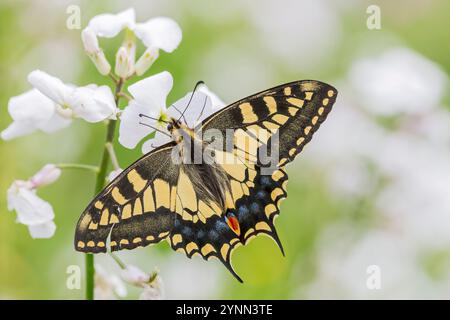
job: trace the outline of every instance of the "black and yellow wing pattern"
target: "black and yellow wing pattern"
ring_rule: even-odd
[[[130,249],[159,242],[167,237],[173,228],[177,179],[178,171],[176,167],[172,165],[171,157],[172,143],[160,147],[147,154],[126,169],[107,186],[88,206],[80,218],[77,225],[74,244],[77,251],[89,253],[106,252],[108,244],[112,251],[124,249]]]
[[[196,223],[176,218],[174,229],[169,238],[173,249],[186,253],[189,258],[194,254],[199,254],[205,259],[216,256],[238,280],[242,281],[231,266],[231,254],[237,246],[246,244],[250,239],[259,234],[269,235],[276,243],[284,255],[284,251],[274,226],[274,221],[279,213],[280,203],[287,195],[287,188],[288,177],[285,171],[285,165],[294,159],[309,141],[330,112],[337,95],[337,90],[331,86],[321,82],[310,80],[289,83],[273,88],[243,99],[228,106],[204,120],[200,126],[202,130],[215,129],[220,131],[225,138],[227,129],[233,131],[233,141],[231,151],[224,142],[222,152],[237,159],[232,165],[228,164],[222,165],[231,180],[231,197],[234,205],[231,210],[238,220],[240,227],[239,235],[232,231],[223,219],[224,213],[218,212],[207,219],[205,223]],[[265,159],[260,159],[260,154],[270,154],[270,148],[277,148],[279,160],[274,168],[263,173]],[[275,145],[270,142],[275,133],[279,135]]]
[[[337,96],[336,89],[324,83],[310,80],[289,83],[267,90],[233,103],[204,120],[199,126],[204,132],[210,129],[220,130],[226,137],[226,130],[232,130],[232,143],[215,150],[216,158],[233,157],[232,164],[218,161],[230,182],[230,189],[226,196],[227,209],[225,213],[218,203],[203,198],[182,168],[173,164],[169,157],[174,144],[164,145],[146,155],[128,168],[108,186],[88,207],[78,223],[75,241],[76,250],[86,252],[106,252],[106,239],[110,236],[112,250],[129,249],[154,243],[166,238],[173,249],[185,253],[189,258],[198,254],[205,259],[218,258],[238,280],[242,281],[232,268],[230,255],[237,246],[246,244],[248,240],[259,234],[265,234],[274,239],[284,254],[283,249],[274,225],[274,219],[279,213],[280,201],[287,197],[286,187],[288,179],[285,168],[311,139],[314,133],[326,118]],[[267,162],[260,156],[270,153],[275,147],[278,151],[277,163],[267,171]],[[238,230],[230,228],[229,219],[238,221]]]

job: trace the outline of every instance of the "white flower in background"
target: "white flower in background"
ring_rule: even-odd
[[[357,96],[360,100],[362,105],[375,114],[391,116],[400,113],[425,113],[438,106],[446,88],[447,78],[444,72],[435,64],[417,53],[405,48],[397,48],[388,50],[379,56],[371,58],[365,58],[358,61],[352,66],[349,75],[350,82],[356,91]]]
[[[27,181],[18,180],[13,182],[7,192],[8,210],[17,212],[17,222],[28,226],[30,234],[34,238],[51,238],[56,230],[56,226],[53,221],[54,217],[54,212],[52,206],[47,202],[38,197],[36,193],[37,188],[53,183],[60,177],[61,170],[53,164],[48,164]]]
[[[139,299],[142,300],[159,300],[163,299],[165,295],[164,292],[164,285],[160,276],[156,274],[156,277],[148,284],[144,284],[142,293],[140,295]]]
[[[115,300],[119,297],[122,298],[127,295],[127,290],[125,285],[121,279],[116,275],[106,271],[101,265],[97,264],[95,266],[95,279],[94,296],[96,300]]]
[[[137,287],[144,288],[140,296],[140,300],[161,300],[164,296],[164,286],[161,277],[157,274],[151,275],[147,273],[132,265],[128,265],[123,269],[121,271],[121,278],[125,281]]]
[[[55,112],[66,118],[81,118],[89,122],[98,122],[107,119],[115,119],[116,113],[116,106],[112,92],[108,86],[103,86],[91,85],[80,87],[76,87],[65,84],[59,79],[39,70],[35,70],[28,75],[28,80],[32,85],[56,104]]]
[[[229,275],[225,273],[226,270],[219,269],[213,264],[206,263],[200,259],[196,258],[189,260],[180,255],[171,255],[170,257],[166,257],[158,264],[161,269],[161,275],[164,279],[165,296],[169,299],[217,299],[221,293],[222,285]]]
[[[277,57],[280,62],[296,70],[302,70],[306,72],[316,72],[320,68],[326,69],[326,61],[331,61],[341,38],[342,32],[341,18],[334,1],[317,0],[313,1],[284,0],[281,7],[277,1],[265,0],[249,1],[242,2],[240,11],[246,10],[248,21],[254,25],[256,29],[255,39],[260,38],[260,42],[265,48],[267,52]]]
[[[172,117],[176,119],[181,118],[182,121],[192,128],[207,116],[215,111],[211,102],[211,98],[200,90],[197,90],[194,94],[189,93],[184,97],[176,102],[171,107],[166,107],[166,98],[172,87],[173,83],[173,79],[170,73],[163,72],[156,75],[146,78],[131,85],[128,89],[133,98],[121,114],[121,121],[119,131],[119,142],[124,146],[128,148],[135,148],[139,141],[151,134],[155,133],[154,138],[148,140],[143,144],[142,149],[143,153],[147,153],[154,148],[170,141],[171,138],[167,129],[167,121]],[[224,104],[214,94],[216,109]],[[189,107],[182,117],[181,116],[189,103]],[[211,93],[206,87],[204,92]]]
[[[447,266],[433,260],[443,271],[436,274],[429,270],[426,258],[444,252],[449,245],[450,201],[448,196],[450,189],[450,132],[448,126],[450,115],[440,104],[447,82],[447,77],[438,66],[408,49],[396,49],[388,51],[376,58],[363,59],[353,65],[348,78],[351,86],[340,85],[340,98],[332,114],[318,133],[317,143],[311,145],[305,155],[312,156],[312,162],[324,174],[336,195],[348,194],[355,204],[362,200],[368,204],[356,213],[373,223],[349,227],[358,230],[358,236],[347,230],[327,239],[319,256],[319,272],[305,297],[310,298],[441,298],[449,296],[448,281],[450,274]],[[382,274],[382,290],[368,290],[365,285],[367,265],[379,264]],[[397,116],[386,124],[378,120],[379,116]],[[342,234],[353,237],[346,240]]]
[[[18,96],[12,97],[9,101],[8,106],[8,110],[14,122],[7,128],[1,132],[1,138],[5,140],[10,140],[25,135],[30,134],[38,130],[48,133],[51,133],[68,126],[71,122],[71,119],[62,114],[57,112],[58,108],[57,104],[38,91],[37,89],[32,89]]]
[[[92,59],[92,52],[97,52],[101,51],[98,45],[97,37],[111,38],[117,36],[119,32],[125,29],[127,30],[126,38],[119,51],[116,57],[116,74],[124,78],[129,76],[135,72],[138,75],[142,75],[158,57],[160,49],[170,53],[178,47],[182,37],[182,33],[180,28],[176,22],[171,19],[164,17],[158,17],[151,19],[144,23],[136,23],[135,18],[135,11],[131,8],[117,14],[103,14],[93,17],[84,32],[88,34],[82,38],[86,50]],[[140,39],[146,47],[145,51],[135,64],[135,46],[134,36]],[[108,68],[103,68],[104,72]]]
[[[414,246],[397,234],[388,231],[374,230],[368,232],[359,238],[351,227],[334,226],[323,235],[318,247],[318,266],[316,279],[307,287],[299,288],[299,294],[304,294],[306,299],[401,299],[442,298],[445,291],[438,291],[432,280],[420,267],[419,261],[420,257],[415,251]],[[379,290],[374,289],[370,290],[367,286],[368,279],[372,273],[368,273],[368,266],[379,266],[381,286]]]

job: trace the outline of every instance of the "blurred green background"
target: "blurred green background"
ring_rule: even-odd
[[[259,237],[233,254],[233,266],[246,283],[240,285],[218,261],[206,262],[199,258],[189,259],[172,251],[166,243],[119,254],[122,259],[147,271],[159,268],[168,298],[285,299],[336,298],[450,298],[450,173],[450,126],[448,108],[450,104],[447,75],[450,71],[450,43],[448,39],[450,2],[443,0],[411,1],[255,1],[160,0],[156,1],[6,1],[0,2],[0,129],[4,130],[11,121],[7,108],[9,98],[30,89],[25,76],[34,69],[41,69],[68,82],[83,86],[89,83],[112,84],[109,79],[100,76],[84,52],[79,31],[66,28],[67,6],[74,4],[80,7],[82,29],[94,15],[105,12],[115,13],[134,6],[138,22],[162,15],[175,19],[183,30],[183,39],[178,49],[171,54],[162,53],[146,76],[168,69],[175,78],[169,102],[177,101],[201,79],[227,103],[284,82],[302,79],[317,79],[334,85],[340,93],[334,110],[311,144],[289,169],[289,198],[284,201],[276,225],[287,255],[284,259],[271,239]],[[7,211],[6,190],[15,179],[27,179],[47,163],[73,163],[99,164],[105,131],[104,124],[91,125],[80,120],[53,135],[38,133],[0,144],[0,299],[82,299],[84,290],[68,290],[66,268],[70,265],[83,265],[83,255],[73,250],[74,228],[80,214],[92,197],[95,178],[92,173],[66,170],[57,183],[39,190],[39,195],[53,205],[57,230],[53,239],[32,240],[25,226],[15,223],[15,213]],[[368,6],[375,4],[381,9],[381,30],[369,30],[366,24]],[[369,265],[378,265],[381,271],[381,288],[372,290],[366,286]],[[140,148],[130,150],[116,146],[120,163],[123,168],[140,156]],[[101,39],[101,45],[112,63],[121,37],[114,39]],[[99,255],[96,261],[112,273],[119,271],[109,257]],[[128,298],[137,298],[139,290],[129,287]]]

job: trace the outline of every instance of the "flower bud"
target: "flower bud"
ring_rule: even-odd
[[[61,173],[61,169],[56,166],[53,164],[47,164],[38,172],[33,176],[30,180],[34,188],[42,187],[43,186],[48,185],[54,182],[60,177]]]
[[[136,75],[140,76],[144,74],[151,66],[158,57],[159,55],[159,49],[157,48],[148,48],[139,59],[136,63],[135,68]]]
[[[82,31],[81,35],[83,44],[86,52],[96,67],[100,74],[105,75],[109,74],[111,70],[111,67],[104,54],[103,50],[99,46],[98,40],[94,32],[89,28],[87,28]]]
[[[116,75],[120,77],[121,78],[126,78],[132,74],[134,70],[134,64],[128,50],[123,46],[121,46],[118,51],[116,55],[116,60],[115,71]]]

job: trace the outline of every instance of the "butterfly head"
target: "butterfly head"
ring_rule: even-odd
[[[167,125],[167,128],[168,132],[172,134],[174,130],[180,129],[182,125],[181,121],[177,120],[173,118],[171,118]]]
[[[179,120],[172,118],[171,118],[167,125],[167,130],[170,134],[175,142],[180,143],[190,138],[190,139],[194,138],[194,131],[185,124]]]

